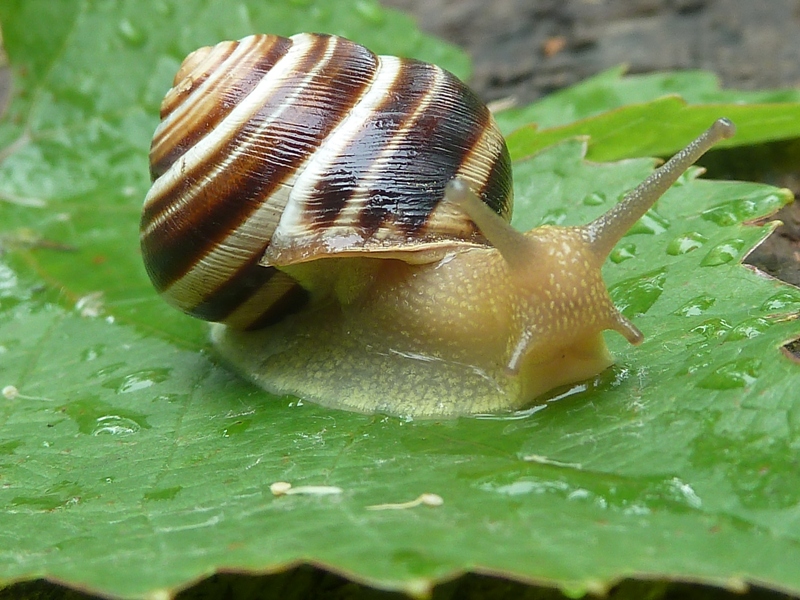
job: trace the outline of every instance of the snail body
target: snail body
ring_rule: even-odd
[[[140,241],[148,274],[162,297],[188,314],[215,322],[211,336],[218,350],[235,368],[270,391],[291,394],[336,408],[417,416],[448,416],[513,410],[554,387],[590,378],[613,363],[601,333],[611,328],[636,345],[643,334],[613,306],[599,271],[612,247],[684,170],[716,141],[733,133],[732,124],[722,119],[605,214],[584,227],[540,227],[523,234],[511,228],[512,189],[509,153],[490,113],[468,88],[449,73],[427,63],[375,55],[355,43],[331,35],[301,34],[288,38],[258,35],[196,51],[184,61],[162,105],[162,120],[151,147],[152,188],[145,201]]]

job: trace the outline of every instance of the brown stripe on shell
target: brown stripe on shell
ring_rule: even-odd
[[[274,190],[293,176],[295,170],[314,150],[342,117],[347,114],[366,88],[376,68],[377,58],[366,49],[341,39],[327,67],[315,76],[301,102],[296,102],[281,118],[261,131],[254,132],[251,126],[244,125],[225,148],[205,161],[207,170],[212,170],[223,162],[243,144],[248,144],[253,136],[257,136],[257,143],[225,166],[231,174],[201,187],[197,198],[193,200],[185,218],[178,223],[171,216],[142,239],[142,246],[153,282],[159,290],[164,290],[190,270],[202,256],[209,252],[251,215]],[[296,83],[288,82],[268,100],[268,104],[258,115],[264,118],[302,83],[301,75]],[[187,173],[184,186],[191,189],[206,173]],[[305,67],[300,72],[308,72],[319,57],[317,51],[303,61]],[[263,241],[258,240],[259,248],[255,252],[260,259]],[[328,39],[319,37],[322,47],[323,52]],[[264,239],[268,240],[272,232],[264,231]],[[209,301],[214,295],[213,289],[208,295]],[[186,311],[192,307],[180,306]]]
[[[309,300],[310,294],[299,285],[294,279],[272,267],[259,266],[257,256],[241,268],[225,285],[218,289],[205,301],[189,312],[193,316],[209,321],[222,322],[238,329],[255,329],[277,322],[287,315],[301,310]]]
[[[412,236],[424,226],[431,212],[443,196],[445,186],[457,173],[465,157],[482,138],[483,132],[491,118],[487,109],[466,86],[449,73],[431,65],[412,60],[403,60],[400,75],[391,88],[386,90],[387,100],[374,112],[376,116],[365,123],[363,130],[344,147],[314,188],[304,208],[310,229],[322,232],[335,223],[338,228],[347,224],[336,222],[344,208],[358,196],[366,196],[366,201],[358,212],[358,220],[350,225],[357,228],[362,239],[370,237],[383,227],[400,227],[402,236]]]
[[[463,177],[487,204],[506,218],[510,217],[510,167],[505,142],[488,110],[466,86],[450,74],[431,65],[421,65],[432,78],[420,77],[413,71],[414,61],[403,61],[404,81],[385,85],[389,95],[400,94],[407,81],[431,81],[430,96],[417,102],[407,101],[402,107],[408,114],[401,128],[387,128],[390,134],[366,151],[355,143],[349,125],[342,128],[348,132],[345,143],[325,146],[320,160],[309,166],[298,181],[292,196],[293,210],[287,207],[265,258],[270,264],[287,265],[333,254],[356,255],[367,251],[423,263],[426,256],[441,256],[437,250],[467,242],[481,244],[486,243],[475,226],[462,212],[451,206],[439,207],[447,183],[455,176]],[[371,156],[358,163],[350,157],[360,157],[359,151]],[[508,181],[490,181],[495,174],[508,176]],[[375,110],[378,128],[384,126],[379,110]],[[373,125],[368,123],[360,127],[368,132]]]
[[[173,80],[172,87],[167,93],[162,101],[160,109],[160,119],[163,121],[215,72],[217,68],[227,60],[235,51],[241,42],[225,41],[209,47],[199,48],[185,58]]]
[[[145,207],[144,219],[149,222],[168,209],[173,200],[189,193],[191,200],[182,212],[180,220],[169,218],[143,238],[142,244],[155,275],[154,282],[157,289],[164,290],[188,272],[197,261],[219,244],[256,210],[275,189],[292,174],[319,142],[310,126],[308,134],[302,133],[305,123],[294,120],[307,116],[318,129],[327,133],[340,116],[335,112],[317,110],[315,115],[294,107],[287,108],[284,117],[260,130],[258,123],[263,122],[295,92],[305,76],[323,57],[327,49],[328,38],[314,38],[313,46],[296,67],[295,81],[283,82],[263,104],[249,123],[242,123],[217,152],[205,158],[199,167],[184,174],[178,189]],[[212,175],[225,164],[223,172]],[[301,129],[301,136],[292,128]],[[263,232],[268,238],[272,232]]]
[[[410,68],[403,66],[391,87],[385,90],[385,100],[373,110],[359,132],[341,150],[315,185],[305,206],[310,227],[314,229],[323,229],[330,226],[339,216],[340,212],[356,194],[363,191],[364,177],[375,169],[375,163],[381,159],[388,143],[395,139],[399,132],[409,126],[415,110],[429,94],[434,81],[434,73],[431,68]]]
[[[181,156],[214,128],[250,93],[266,74],[286,53],[292,45],[292,40],[275,36],[260,35],[247,38],[240,43],[247,43],[246,51],[236,58],[236,64],[230,65],[214,56],[208,65],[204,62],[199,65],[205,71],[202,80],[196,80],[190,75],[175,84],[175,90],[191,84],[191,91],[196,91],[214,69],[224,69],[231,74],[217,73],[213,82],[203,90],[201,97],[192,97],[188,92],[180,109],[169,121],[162,121],[162,126],[157,129],[151,146],[150,157],[150,173],[153,180],[157,179]],[[231,76],[237,79],[232,85]]]
[[[416,120],[413,127],[405,132],[399,144],[395,146],[390,162],[392,168],[382,172],[382,177],[372,184],[360,224],[366,236],[370,236],[387,223],[399,228],[403,236],[414,237],[425,226],[431,214],[443,197],[446,184],[456,175],[466,154],[479,140],[490,118],[488,111],[476,96],[461,82],[448,72],[439,70],[444,76],[434,99]],[[428,64],[406,61],[403,68],[416,69],[431,68]],[[446,230],[436,234],[447,237]]]
[[[260,98],[249,96],[242,99],[243,103],[255,101],[256,105],[247,118],[238,122],[242,115],[231,115],[199,142],[207,154],[202,156],[194,156],[193,166],[179,165],[181,173],[177,176],[170,176],[175,166],[156,181],[146,200],[143,212],[142,225],[152,228],[153,224],[171,213],[184,200],[188,200],[191,206],[198,204],[201,195],[206,194],[205,201],[213,205],[213,194],[219,186],[234,190],[233,185],[226,185],[227,178],[216,180],[215,173],[222,172],[228,177],[232,176],[231,160],[235,158],[234,153],[241,148],[245,154],[251,154],[252,147],[260,144],[268,133],[260,133],[259,129],[275,110],[280,108],[292,91],[289,87],[300,82],[292,80],[275,82],[270,95]],[[292,66],[295,73],[301,77],[317,63],[325,54],[328,42],[327,36],[323,37],[314,36],[309,39],[313,42],[298,60],[298,64]],[[224,138],[217,146],[207,149],[205,145],[211,145],[212,135]],[[239,77],[228,76],[227,80],[234,88],[239,82]],[[160,185],[157,197],[151,194]],[[193,152],[201,152],[196,147]]]
[[[205,299],[188,311],[191,315],[208,321],[221,322],[256,293],[274,277],[277,272],[276,268],[259,266],[259,261],[261,256],[266,248],[266,243],[260,254],[254,254],[232,274],[227,277],[224,284],[214,289],[212,293],[205,295]]]
[[[291,314],[297,313],[307,305],[310,299],[310,293],[292,280],[286,275],[285,277],[294,283],[282,295],[262,304],[262,308],[259,315],[245,324],[238,321],[226,321],[226,323],[234,327],[247,330],[256,330],[276,323]]]
[[[493,162],[488,175],[482,188],[476,192],[491,209],[510,221],[512,211],[513,193],[513,181],[510,155],[506,144],[502,142],[500,154]]]

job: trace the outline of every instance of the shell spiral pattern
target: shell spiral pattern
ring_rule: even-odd
[[[147,271],[158,292],[170,303],[193,316],[243,329],[263,327],[304,306],[310,294],[280,269],[262,264],[269,245],[280,266],[336,253],[378,252],[422,245],[482,241],[475,227],[464,217],[439,206],[446,185],[455,175],[463,178],[496,213],[511,218],[511,171],[507,148],[486,106],[457,78],[432,64],[376,54],[341,37],[300,33],[290,38],[262,34],[197,50],[185,59],[163,103],[150,154],[152,187],[145,200],[141,225],[141,247]]]

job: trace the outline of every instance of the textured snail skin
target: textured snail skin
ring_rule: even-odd
[[[601,276],[601,268],[612,247],[695,160],[717,141],[733,135],[733,125],[723,118],[659,169],[608,212],[583,227],[540,227],[521,234],[508,225],[511,202],[507,152],[491,117],[453,77],[433,71],[469,104],[469,114],[448,122],[446,111],[433,121],[465,126],[454,133],[456,151],[431,170],[437,152],[421,153],[426,139],[437,139],[429,127],[424,134],[400,127],[393,132],[421,136],[403,156],[419,159],[392,164],[384,145],[367,150],[348,143],[364,126],[337,126],[347,134],[335,151],[324,150],[318,122],[303,138],[323,153],[299,165],[297,156],[278,184],[246,185],[243,199],[223,179],[210,183],[212,173],[240,160],[274,170],[274,155],[255,152],[247,144],[265,128],[234,122],[241,135],[232,146],[212,151],[198,140],[215,134],[172,128],[180,95],[214,78],[205,67],[252,46],[265,46],[253,55],[284,51],[285,38],[258,36],[196,52],[185,61],[167,98],[151,155],[155,184],[145,202],[141,244],[148,271],[161,295],[186,312],[214,321],[211,337],[219,353],[242,374],[273,393],[292,394],[331,407],[418,417],[437,417],[508,411],[523,407],[548,390],[594,376],[613,363],[601,333],[612,329],[637,345],[643,334],[614,307]],[[225,247],[236,227],[215,205],[220,194],[231,210],[251,201],[268,199],[263,219],[240,219],[239,228],[253,227],[241,240],[265,232],[247,252],[235,244]],[[302,34],[290,40],[326,57],[341,46],[361,56],[372,53],[340,38]],[[353,179],[351,170],[371,173],[366,187],[336,182]],[[210,215],[223,227],[223,237],[199,219]],[[241,188],[242,178],[258,177],[235,169],[230,184]],[[393,150],[405,143],[392,136],[381,142]],[[244,291],[232,291],[227,280],[248,282]],[[225,123],[211,105],[210,123]],[[168,238],[174,229],[179,235],[187,249]],[[183,136],[192,142],[166,144],[164,140]],[[358,158],[342,164],[333,159],[339,155]],[[411,104],[431,112],[435,104]],[[200,120],[189,110],[181,120]],[[178,210],[191,203],[187,218]],[[400,64],[381,56],[377,63]],[[380,175],[372,166],[388,166]],[[247,213],[259,215],[256,203]],[[188,275],[192,285],[180,285]]]
[[[213,335],[220,351],[245,374],[273,392],[297,394],[321,404],[365,412],[383,412],[418,417],[436,417],[512,410],[554,387],[592,377],[613,363],[602,338],[601,330],[620,327],[615,310],[603,284],[597,259],[587,252],[560,253],[565,231],[547,227],[528,233],[529,241],[556,249],[520,277],[494,248],[468,248],[429,265],[411,265],[399,260],[375,260],[372,284],[350,303],[327,306],[312,314],[296,315],[268,331],[242,332],[220,326]],[[529,334],[535,341],[519,353],[517,348]],[[586,275],[582,263],[589,261],[594,268]],[[550,287],[538,284],[555,273]],[[576,239],[582,235],[578,229],[571,232]],[[511,365],[515,353],[523,355]]]

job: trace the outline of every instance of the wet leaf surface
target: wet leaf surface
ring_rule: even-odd
[[[426,423],[339,412],[261,393],[217,364],[207,345],[205,326],[166,308],[149,285],[138,255],[138,213],[147,187],[146,154],[159,100],[181,56],[197,45],[258,30],[336,29],[384,51],[413,52],[438,62],[461,59],[408,31],[407,23],[362,2],[333,14],[326,5],[245,3],[239,12],[221,2],[108,4],[24,1],[1,4],[0,19],[15,78],[14,97],[0,127],[0,389],[0,582],[46,577],[112,596],[142,597],[175,590],[218,569],[265,572],[307,560],[376,586],[419,593],[436,582],[471,569],[558,586],[573,593],[606,588],[621,577],[638,576],[684,579],[735,587],[745,580],[800,593],[800,519],[798,370],[778,349],[796,334],[800,292],[741,266],[738,261],[772,228],[740,225],[790,201],[786,192],[762,185],[702,181],[689,174],[663,198],[640,227],[624,238],[605,273],[615,299],[647,336],[639,349],[609,335],[618,363],[591,382],[554,394],[546,404],[514,415]],[[583,223],[600,214],[653,169],[651,158],[599,165],[584,161],[581,141],[561,142],[516,165],[517,227],[528,228],[544,222]],[[269,486],[282,480],[297,486],[336,486],[342,493],[301,493],[276,497]],[[410,502],[425,492],[442,496],[443,505],[372,511],[371,506]],[[659,138],[661,120],[656,104],[638,109]],[[605,125],[590,126],[590,149],[608,138]],[[517,133],[520,145],[538,144],[536,131]],[[682,145],[708,123],[679,135]]]

